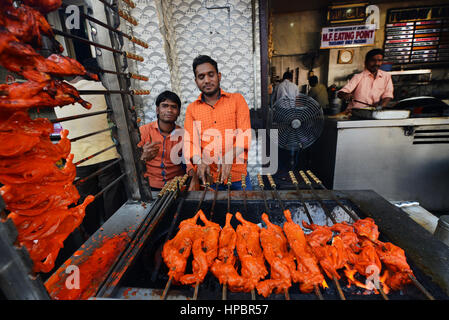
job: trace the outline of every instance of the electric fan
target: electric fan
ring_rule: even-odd
[[[268,128],[274,129],[278,129],[278,146],[286,150],[295,151],[307,148],[315,142],[321,134],[323,129],[324,121],[323,111],[319,104],[315,100],[308,96],[303,94],[298,94],[295,99],[285,97],[278,100],[273,104],[272,111],[271,123]]]

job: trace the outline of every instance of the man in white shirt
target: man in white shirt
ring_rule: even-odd
[[[292,82],[293,80],[293,73],[289,71],[286,71],[283,76],[283,81],[274,89],[273,98],[274,103],[280,99],[286,97],[290,98],[291,99],[295,99],[299,92],[298,86],[297,86]]]

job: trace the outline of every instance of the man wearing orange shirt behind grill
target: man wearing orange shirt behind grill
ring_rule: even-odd
[[[251,126],[249,108],[243,96],[239,93],[228,93],[220,88],[221,74],[218,70],[217,62],[210,57],[202,54],[193,60],[193,70],[197,86],[201,92],[198,98],[187,107],[184,124],[184,153],[187,163],[187,171],[193,178],[189,190],[197,190],[199,179],[204,183],[208,181],[214,189],[216,181],[226,184],[230,174],[232,183],[231,190],[242,190],[242,175],[246,175],[246,189],[251,191],[251,183],[247,171],[248,152],[251,141]],[[223,189],[225,185],[219,184],[218,189]]]
[[[156,108],[157,120],[140,127],[141,140],[138,145],[143,149],[141,160],[145,161],[147,169],[144,176],[148,178],[150,186],[152,190],[159,190],[170,180],[176,176],[185,175],[185,169],[181,163],[177,164],[175,160],[172,156],[172,153],[176,153],[176,159],[182,158],[182,133],[181,128],[175,123],[180,113],[181,105],[180,98],[174,93],[170,91],[163,91],[156,99]],[[181,143],[181,147],[177,148]]]

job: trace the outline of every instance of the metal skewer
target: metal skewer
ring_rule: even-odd
[[[244,174],[242,174],[242,186],[244,197],[244,207],[245,213],[246,215],[248,211],[247,208],[247,202],[246,185],[246,175]]]
[[[285,208],[281,199],[277,191],[275,182],[270,174],[267,174],[267,177],[269,181],[270,185],[272,189],[272,193],[274,193],[274,197],[277,198],[278,201],[281,207],[282,211],[285,211]],[[286,301],[287,300],[290,300],[289,291],[288,293],[288,288],[285,288],[284,292]],[[266,201],[265,204],[267,212],[269,210]],[[263,191],[264,193],[263,187],[261,187]],[[263,185],[263,182],[262,183]]]
[[[410,274],[409,273],[409,277],[417,288],[430,300],[435,300],[435,299],[422,285],[415,277],[414,275]]]
[[[299,172],[302,178],[306,184],[312,192],[315,197],[320,204],[327,217],[329,217],[333,224],[336,224],[337,222],[335,218],[324,203],[323,202],[319,196],[318,196],[313,187],[312,184],[305,173],[301,170]]]
[[[232,177],[230,173],[227,181],[228,199],[228,205],[227,209],[228,213],[231,213],[230,204],[230,190],[232,183]],[[225,282],[222,289],[222,300],[227,300],[227,282]],[[217,188],[218,190],[218,187]]]
[[[262,176],[259,174],[257,174],[257,178],[259,183],[259,187],[261,188],[264,202],[266,210],[267,210],[267,214],[271,215],[269,209],[267,202],[266,196],[264,188],[265,185],[264,185]]]
[[[299,184],[293,172],[294,171],[289,171],[289,174],[293,184],[295,185],[296,191],[298,195],[298,197],[303,207],[309,221],[309,223],[314,224],[313,220],[309,211],[305,203],[302,195],[299,189]]]
[[[285,211],[285,208],[278,192],[277,193],[276,185],[271,175],[269,174],[267,174],[267,177],[269,181],[270,185],[272,189],[273,190],[271,190],[274,195],[275,199],[276,197],[281,207],[282,211]]]
[[[316,197],[327,217],[329,217],[333,223],[333,225],[337,223],[335,219],[328,209],[317,194],[312,186],[311,182],[310,181],[306,175],[301,169],[299,172],[302,178],[306,184],[312,192],[315,197]],[[342,300],[346,300],[340,285],[337,278],[333,275],[333,280],[337,288],[338,293],[340,297]]]
[[[330,193],[332,200],[333,200],[350,216],[353,221],[356,221],[360,218],[344,206],[344,204],[339,201],[336,196],[332,193]],[[322,188],[325,190],[328,190],[318,178],[309,170],[306,171],[306,172],[314,181],[316,183]]]
[[[310,213],[304,201],[299,189],[299,184],[293,172],[294,171],[289,171],[289,174],[293,184],[294,184],[299,198],[301,203],[305,210],[309,223],[314,224]],[[319,300],[324,300],[319,288],[315,283],[314,285],[314,290]]]
[[[203,194],[197,211],[199,210],[204,199],[208,188],[209,188],[209,182],[206,182],[205,185],[205,189]],[[195,286],[194,294],[193,296],[193,300],[197,300],[199,287],[200,282],[197,282]],[[213,216],[215,204],[216,202],[214,201],[211,208],[210,213],[210,219],[212,222],[212,216]],[[216,196],[218,188],[218,177],[217,175],[217,180],[215,186],[216,186],[215,191],[215,196]],[[229,175],[228,182],[229,184],[230,178],[230,177]]]

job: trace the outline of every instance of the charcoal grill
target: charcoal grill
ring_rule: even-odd
[[[449,286],[449,249],[410,218],[406,214],[373,191],[366,190],[350,191],[317,190],[301,190],[301,194],[315,223],[322,225],[332,225],[332,221],[325,213],[321,206],[324,204],[335,217],[337,222],[354,222],[336,201],[344,205],[354,214],[361,218],[372,217],[380,228],[380,241],[389,241],[404,249],[408,261],[419,283],[436,299],[448,300]],[[132,299],[160,299],[168,280],[167,269],[163,261],[157,271],[158,262],[161,258],[161,251],[180,199],[172,203],[158,220],[152,222],[152,229],[139,251],[126,266],[117,279],[117,272],[105,274],[103,283],[96,288],[97,293],[102,292],[101,286],[108,281],[114,285],[106,294],[97,294],[95,298]],[[176,222],[176,226],[183,220],[194,215],[200,202],[202,210],[208,215],[215,197],[214,221],[224,226],[228,203],[228,195],[227,191],[211,192],[194,191],[187,193],[183,199],[183,205]],[[266,211],[262,191],[231,191],[231,213],[241,212],[244,218],[249,221],[262,224],[261,214]],[[134,230],[153,205],[148,204],[144,211],[141,205],[138,219],[129,214],[115,215],[103,226],[102,235],[106,235],[110,232],[116,233],[124,228]],[[294,221],[299,224],[302,220],[308,220],[296,190],[277,190],[285,208],[291,210]],[[198,299],[222,299],[222,288],[217,279],[209,272],[204,281],[198,288]],[[382,296],[354,286],[347,287],[346,277],[342,276],[340,283],[343,293],[347,300],[381,300]],[[423,300],[428,298],[415,284],[409,284],[399,291],[391,291],[388,295],[389,300]],[[264,191],[269,209],[271,222],[281,226],[285,220],[279,201],[268,189]],[[194,295],[194,287],[171,284],[166,299],[191,299]],[[300,292],[297,284],[293,284],[289,291],[290,300],[317,300],[315,293],[305,294]],[[324,300],[336,300],[340,299],[336,285],[330,279],[326,279],[329,288],[321,291]],[[227,291],[227,300],[251,299],[251,293],[235,293]],[[284,294],[271,294],[267,299],[285,299]],[[232,219],[233,228],[237,226],[237,219]],[[58,272],[63,276],[64,264]],[[257,294],[256,300],[265,298]]]

